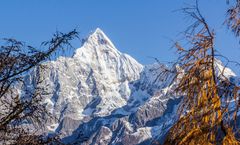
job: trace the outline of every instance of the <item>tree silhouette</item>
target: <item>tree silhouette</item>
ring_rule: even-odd
[[[43,98],[42,96],[48,93],[43,85],[40,88],[39,84],[44,80],[44,76],[40,75],[47,68],[40,64],[45,61],[58,51],[71,47],[70,41],[77,37],[78,33],[76,30],[74,30],[67,33],[56,32],[53,37],[50,41],[43,42],[40,49],[46,51],[41,51],[31,46],[29,46],[22,42],[18,41],[14,39],[3,39],[0,51],[0,120],[0,144],[46,144],[52,142],[57,141],[56,137],[47,138],[43,135],[36,129],[41,125],[43,125],[43,121],[47,112],[44,103],[42,102]],[[24,76],[33,68],[38,68],[37,74],[32,89],[22,89],[28,87],[24,80]]]

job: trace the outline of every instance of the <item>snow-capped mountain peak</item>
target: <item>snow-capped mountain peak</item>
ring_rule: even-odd
[[[115,47],[111,41],[100,28],[97,28],[88,38],[87,42],[97,43],[99,45],[109,45],[113,48],[115,48]]]
[[[100,28],[97,28],[94,32],[90,34],[87,38],[82,41],[84,41],[82,47],[82,48],[89,49],[91,50],[78,49],[76,50],[75,55],[80,56],[83,51],[87,51],[89,52],[93,51],[104,52],[110,51],[116,54],[121,54],[114,45],[111,41],[106,35]]]
[[[77,49],[72,57],[61,57],[54,61],[46,62],[47,69],[44,73],[44,79],[43,86],[48,86],[49,95],[45,97],[45,103],[53,117],[46,121],[45,128],[47,133],[60,133],[65,143],[74,144],[130,144],[134,145],[139,144],[150,144],[155,140],[163,140],[165,135],[176,119],[177,106],[181,100],[173,91],[176,86],[175,75],[182,69],[177,65],[173,68],[157,63],[152,65],[144,66],[139,63],[132,57],[119,51],[101,29],[97,28],[94,32],[89,35],[81,47]],[[225,69],[226,75],[230,77],[236,76],[230,69],[226,68],[218,61],[216,65],[218,73]],[[29,84],[33,84],[35,72],[26,77]]]
[[[81,120],[84,118],[94,116],[105,116],[110,114],[114,109],[119,108],[127,104],[128,99],[131,94],[129,83],[134,81],[140,78],[140,73],[144,67],[130,56],[126,54],[124,54],[117,50],[110,40],[99,27],[89,36],[81,47],[77,49],[72,57],[60,57],[55,61],[47,62],[46,64],[50,69],[45,72],[45,85],[49,85],[49,90],[54,94],[47,97],[46,101],[48,104],[49,108],[54,114],[54,116],[60,120],[66,117],[69,117],[76,120]]]

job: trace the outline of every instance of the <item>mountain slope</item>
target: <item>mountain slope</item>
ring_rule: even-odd
[[[81,48],[77,49],[72,57],[60,57],[55,61],[46,62],[44,65],[48,67],[47,71],[43,75],[45,79],[41,85],[46,86],[50,95],[45,95],[45,101],[49,111],[54,117],[46,120],[45,132],[51,134],[60,133],[64,143],[93,144],[148,144],[155,140],[159,140],[161,142],[169,129],[177,119],[176,111],[177,107],[181,100],[179,94],[175,94],[173,90],[178,82],[174,81],[174,75],[182,70],[177,66],[169,68],[163,64],[155,64],[144,66],[139,63],[129,55],[119,52],[103,31],[97,28],[85,41]],[[33,81],[37,70],[36,68],[26,79],[29,83]],[[236,75],[229,69],[225,69],[228,77],[233,77]],[[218,72],[224,68],[220,61],[217,64]]]

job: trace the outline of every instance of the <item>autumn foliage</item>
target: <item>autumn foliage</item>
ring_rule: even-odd
[[[210,29],[206,21],[199,11],[198,1],[195,6],[190,8],[184,8],[183,12],[192,18],[193,18],[194,22],[187,30],[185,34],[189,48],[187,49],[176,43],[175,45],[180,55],[179,62],[181,67],[184,71],[176,75],[181,75],[181,77],[177,77],[179,82],[176,92],[182,94],[183,98],[182,102],[179,108],[179,119],[175,125],[171,128],[166,140],[165,144],[189,145],[206,144],[221,144],[225,145],[234,144],[240,144],[236,136],[237,130],[236,126],[237,115],[239,103],[238,92],[240,88],[228,80],[230,79],[224,75],[225,67],[221,70],[216,70],[217,63],[216,50],[214,47],[214,42],[215,36],[214,31]],[[230,15],[228,21],[228,25],[238,37],[239,34],[239,28],[240,24],[238,18],[233,18],[239,15],[239,3],[237,0],[236,10],[229,10],[228,12]],[[229,105],[231,101],[235,101],[235,110],[229,110]]]

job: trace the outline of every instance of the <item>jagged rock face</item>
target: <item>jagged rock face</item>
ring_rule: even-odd
[[[50,95],[45,96],[45,101],[49,111],[54,117],[47,120],[45,128],[47,133],[61,133],[62,140],[66,143],[74,144],[73,143],[86,145],[90,144],[94,145],[103,144],[124,144],[128,145],[141,144],[149,144],[153,141],[157,140],[161,142],[169,129],[177,118],[176,113],[177,107],[180,102],[179,95],[174,94],[174,90],[175,86],[178,82],[173,81],[176,73],[180,71],[178,66],[171,70],[166,66],[158,63],[151,65],[143,66],[131,57],[118,51],[109,39],[100,29],[96,29],[96,31],[89,36],[84,43],[81,48],[77,49],[75,53],[72,57],[59,57],[56,61],[46,62],[45,64],[48,68],[43,75],[45,79],[41,85],[46,86]],[[34,72],[36,68],[30,76],[26,80],[30,82],[34,80]],[[228,69],[229,77],[236,75]],[[218,65],[220,70],[222,65]]]
[[[81,120],[85,117],[94,116],[103,116],[107,115],[116,108],[119,108],[125,105],[130,95],[129,83],[138,79],[143,66],[128,55],[120,53],[100,29],[98,29],[91,35],[90,35],[82,47],[77,50],[72,58],[61,57],[55,61],[49,62],[45,64],[49,68],[44,75],[46,78],[44,83],[50,86],[49,88],[54,95],[49,97],[47,100],[49,107],[58,118],[61,119],[67,116],[77,120]]]

